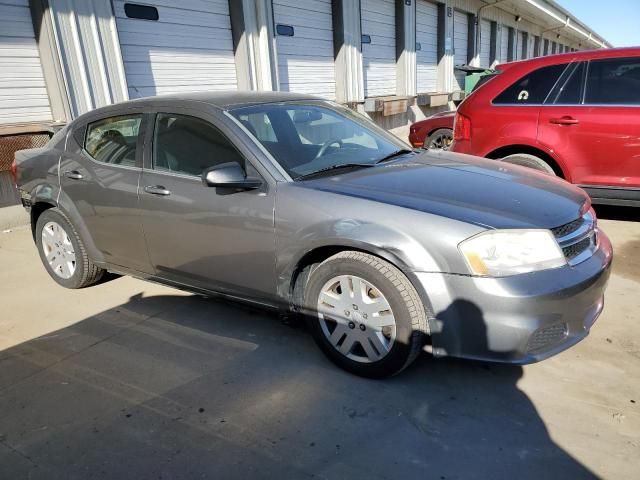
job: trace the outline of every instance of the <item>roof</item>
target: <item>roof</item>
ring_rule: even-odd
[[[227,109],[237,106],[245,106],[258,104],[284,102],[306,100],[322,100],[321,98],[309,95],[287,92],[264,91],[260,92],[256,91],[220,91],[214,92],[208,91],[180,93],[140,98],[121,103],[120,105],[128,103],[156,103],[166,101],[173,103],[178,102],[191,101],[205,103],[221,109]]]
[[[495,69],[503,71],[520,65],[524,65],[528,68],[533,65],[551,65],[566,62],[627,57],[640,57],[640,47],[622,47],[619,48],[587,50],[542,56],[499,64]]]

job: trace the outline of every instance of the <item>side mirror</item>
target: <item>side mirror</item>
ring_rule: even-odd
[[[228,162],[211,167],[205,170],[202,175],[204,184],[210,187],[226,188],[240,190],[246,190],[257,189],[262,185],[262,181],[257,178],[247,177],[243,168],[237,162]]]

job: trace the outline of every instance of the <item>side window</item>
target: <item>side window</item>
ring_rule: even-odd
[[[497,96],[492,103],[496,104],[542,104],[568,64],[561,64],[544,67],[537,69],[518,80]]]
[[[585,63],[581,62],[573,70],[564,84],[557,92],[557,94],[551,103],[562,105],[572,105],[581,104],[584,84],[584,79]]]
[[[244,159],[228,139],[216,128],[206,121],[190,116],[170,114],[157,114],[154,132],[153,155],[153,168],[160,171],[165,171],[198,176],[207,168],[229,162],[236,162],[244,166]]]
[[[588,69],[585,104],[601,104],[640,105],[640,57],[635,58],[626,58],[599,60],[590,61]]]
[[[136,156],[138,136],[142,119],[141,115],[112,117],[88,124],[84,147],[92,158],[100,162],[118,165],[136,166]]]

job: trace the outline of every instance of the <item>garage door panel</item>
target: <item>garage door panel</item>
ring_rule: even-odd
[[[281,90],[318,95],[330,99],[335,99],[335,75],[332,14],[332,0],[273,0],[273,11],[275,24],[291,25],[294,29],[294,37],[276,35],[277,46],[279,83]]]
[[[237,85],[228,3],[223,0],[206,1],[202,0],[186,0],[179,3],[174,1],[160,0],[144,3],[158,8],[159,21],[150,21],[127,18],[124,12],[124,0],[114,0],[114,8],[130,98],[159,94],[186,91],[235,89]]]
[[[502,25],[501,30],[500,46],[499,63],[506,63],[508,60],[508,45],[509,29],[506,25]]]
[[[468,16],[466,13],[458,11],[454,11],[454,65],[464,65],[468,63]],[[464,90],[464,81],[465,73],[455,71],[455,81],[454,90]]]
[[[201,51],[203,52],[208,51],[225,52],[226,55],[233,56],[233,44],[231,38],[217,38],[217,35],[213,33],[210,37],[189,37],[164,34],[155,34],[141,35],[130,32],[125,32],[119,36],[121,45],[143,47],[151,47],[149,51],[156,51],[161,48],[164,51],[190,51],[194,52]],[[123,48],[123,56],[126,48]]]
[[[394,0],[361,0],[361,16],[362,34],[371,36],[371,43],[362,44],[363,64],[364,90],[365,97],[396,95],[395,7]]]
[[[419,93],[434,92],[437,88],[437,74],[438,52],[437,46],[438,14],[438,9],[436,4],[423,0],[416,2],[416,42],[420,43],[420,49],[416,53],[416,61],[417,89]]]
[[[490,22],[486,20],[482,20],[480,26],[481,24],[480,61],[480,66],[486,68],[490,67],[491,62],[490,58],[491,42],[491,26]]]
[[[326,61],[331,60],[333,63],[333,54],[331,54],[333,47],[333,43],[331,42],[317,40],[299,39],[296,45],[286,44],[283,43],[278,49],[278,54],[295,55],[299,58],[312,59],[317,58]],[[306,52],[314,52],[307,54],[301,53],[301,49],[307,49]]]
[[[181,7],[174,7],[178,4],[175,1],[172,6],[161,6],[156,1],[152,5],[157,8],[159,18],[158,22],[141,20],[152,30],[157,23],[170,24],[178,26],[197,26],[215,28],[228,28],[229,24],[228,13],[228,6],[211,11],[202,10],[198,11],[191,10]],[[125,20],[129,20],[135,24],[140,23],[140,19],[128,19],[124,11],[124,3],[114,3],[114,9],[116,16]],[[146,25],[140,25],[139,28],[143,29]],[[210,5],[206,8],[212,8]]]
[[[52,116],[38,49],[33,28],[28,0],[1,0],[0,5],[0,70],[2,74],[0,78],[0,124],[4,124],[43,121],[50,121]]]

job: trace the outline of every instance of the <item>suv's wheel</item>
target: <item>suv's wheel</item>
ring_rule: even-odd
[[[442,128],[435,131],[430,135],[426,139],[424,144],[426,148],[430,149],[439,150],[448,150],[453,142],[453,130],[445,128]]]
[[[501,161],[530,168],[550,174],[555,176],[556,174],[553,168],[546,162],[542,159],[536,156],[529,154],[523,154],[515,154],[509,155],[500,159]]]
[[[50,276],[59,284],[67,288],[75,289],[85,287],[97,282],[104,275],[105,270],[93,264],[88,257],[84,246],[74,227],[64,214],[58,208],[52,208],[43,212],[38,219],[35,232],[35,237],[41,260]]]
[[[396,374],[409,365],[419,354],[423,345],[423,335],[427,330],[425,309],[414,287],[401,271],[386,261],[369,254],[353,251],[345,251],[332,256],[312,270],[304,290],[304,302],[312,334],[322,350],[334,363],[355,374],[377,378]]]

